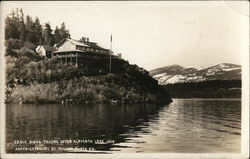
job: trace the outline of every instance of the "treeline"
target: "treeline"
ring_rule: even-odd
[[[240,98],[241,96],[241,80],[214,80],[210,81],[196,82],[184,83],[168,84],[163,86],[164,88],[170,92],[170,96],[174,98]]]
[[[6,60],[6,80],[7,90],[12,89],[8,86],[12,87],[25,82],[25,80],[29,75],[26,68],[33,64],[31,63],[43,62],[44,57],[38,55],[35,51],[36,46],[40,44],[47,45],[53,45],[54,43],[59,41],[66,37],[70,36],[69,30],[67,30],[63,22],[60,28],[56,27],[54,34],[49,22],[43,25],[40,22],[39,18],[37,16],[34,21],[30,15],[25,16],[22,9],[16,9],[11,12],[5,19],[5,42],[6,50],[5,54]]]
[[[57,25],[54,31],[51,27],[49,22],[45,23],[46,24],[41,24],[39,19],[37,16],[34,20],[30,15],[25,16],[22,9],[15,9],[17,10],[12,10],[12,11],[7,17],[5,20],[5,40],[14,39],[19,40],[23,42],[33,43],[35,45],[43,44],[52,46],[62,40],[62,39],[70,37],[70,35],[69,30],[67,30],[64,22],[62,23],[60,29]]]

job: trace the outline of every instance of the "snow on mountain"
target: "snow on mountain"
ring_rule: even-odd
[[[192,66],[185,68],[181,66],[177,65],[173,65],[165,67],[160,68],[150,71],[151,76],[157,80],[160,85],[178,83],[191,82],[196,82],[210,80],[228,80],[241,79],[241,67],[242,66],[228,63],[223,63],[210,67],[206,68],[197,66]]]
[[[185,76],[181,75],[176,75],[172,76],[171,78],[169,78],[168,82],[171,83],[175,83],[179,81],[184,81],[185,80]]]
[[[190,66],[186,68],[193,68],[197,70],[201,70],[206,68],[202,66]]]
[[[170,74],[174,74],[182,72],[186,69],[181,66],[177,65],[170,65],[172,66],[168,66],[164,67],[155,69],[151,71],[150,72],[151,75],[153,76],[159,74],[165,73]]]
[[[233,64],[223,63],[221,64],[220,64],[207,68],[209,71],[210,72],[227,71],[231,71],[234,70],[241,69],[241,66]]]

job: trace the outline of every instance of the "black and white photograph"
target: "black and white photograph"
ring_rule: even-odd
[[[1,159],[20,158],[117,158],[152,158],[156,159],[171,158],[234,158],[245,159],[249,158],[249,1],[243,1],[1,1],[1,121]]]

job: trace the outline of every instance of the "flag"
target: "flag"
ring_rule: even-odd
[[[111,41],[112,43],[112,33],[110,39]]]

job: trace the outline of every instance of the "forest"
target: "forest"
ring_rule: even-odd
[[[15,9],[5,18],[5,42],[6,50],[5,54],[6,66],[6,103],[72,103],[107,102],[142,103],[165,103],[171,101],[168,92],[158,85],[157,81],[151,77],[146,70],[135,65],[130,65],[129,62],[122,59],[116,59],[112,61],[113,69],[113,73],[101,72],[98,70],[61,63],[53,59],[46,59],[35,52],[36,45],[49,45],[51,46],[65,38],[70,38],[70,32],[66,28],[65,23],[63,23],[53,31],[49,23],[41,24],[38,16],[34,19],[30,15],[25,16],[22,9]]]
[[[70,37],[70,35],[69,30],[67,30],[64,22],[62,22],[61,27],[56,26],[55,30],[52,29],[49,22],[45,23],[44,25],[40,23],[39,17],[33,18],[29,15],[25,16],[22,9],[18,9],[12,10],[12,12],[6,17],[5,22],[5,39],[8,40],[12,40],[14,39],[19,40],[23,42],[32,43],[36,45],[42,44],[44,45],[48,45],[52,46],[62,40],[62,39]]]
[[[241,80],[210,80],[212,81],[194,82],[184,83],[180,83],[164,85],[163,87],[170,92],[170,96],[173,98],[241,98]]]

